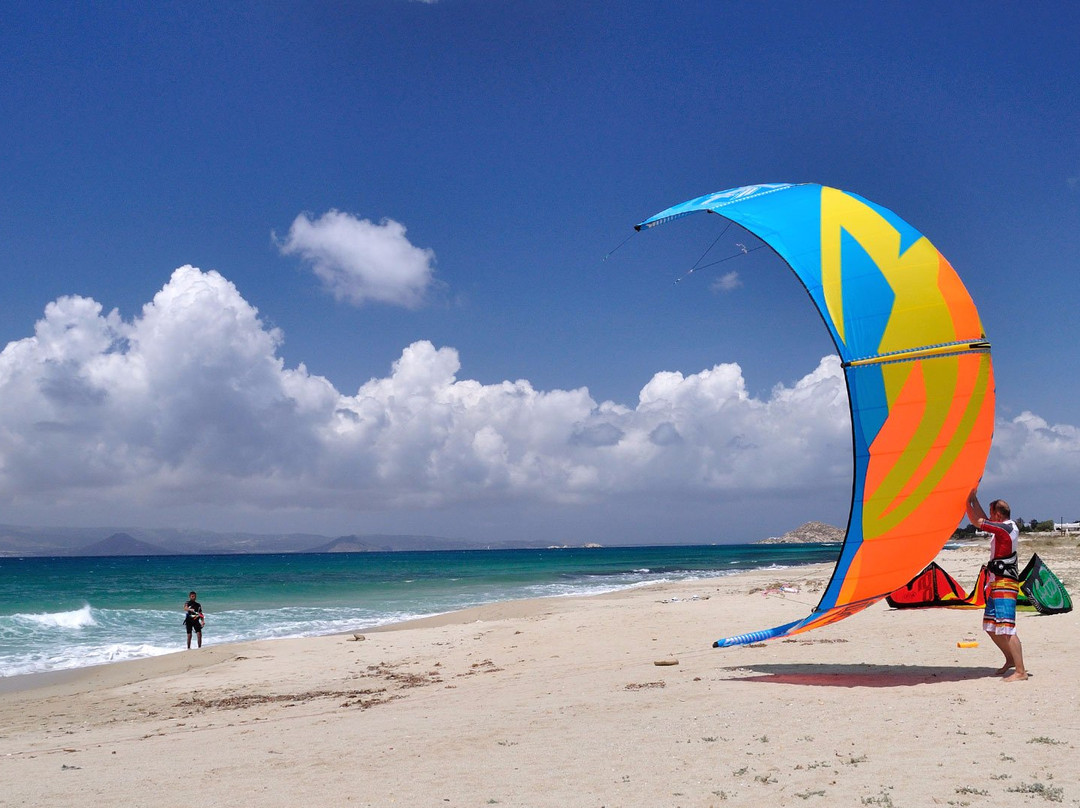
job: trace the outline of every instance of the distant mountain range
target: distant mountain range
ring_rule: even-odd
[[[131,556],[268,553],[348,553],[408,551],[498,549],[516,549],[558,546],[599,547],[591,542],[552,545],[549,541],[483,541],[423,535],[391,534],[354,534],[332,538],[324,535],[304,533],[282,534],[222,533],[198,530],[125,528],[46,528],[0,525],[0,556]],[[781,537],[764,539],[759,543],[841,542],[845,533],[842,529],[819,522],[809,522]]]
[[[43,528],[0,525],[0,556],[104,556],[281,553],[309,552],[314,553],[377,552],[418,550],[501,549],[521,548],[538,545],[521,542],[481,542],[435,536],[386,534],[350,535],[334,538],[317,534],[230,534],[191,530],[124,528]]]
[[[227,534],[208,531],[169,529],[149,529],[126,527],[70,528],[35,527],[0,525],[0,556],[25,555],[32,556],[55,555],[205,554],[298,552],[326,542],[328,537],[315,534]]]

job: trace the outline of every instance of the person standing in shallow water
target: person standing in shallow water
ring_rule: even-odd
[[[204,619],[201,605],[196,599],[197,595],[195,591],[189,592],[189,600],[184,604],[185,617],[184,622],[187,635],[187,649],[191,648],[192,636],[193,630],[197,636],[197,647],[201,648],[202,642],[202,630]]]
[[[1015,622],[1017,594],[1019,589],[1018,556],[1019,529],[1011,517],[1011,507],[1003,500],[995,500],[990,503],[989,519],[977,498],[977,491],[973,490],[969,496],[967,507],[967,515],[972,524],[991,535],[991,559],[987,566],[988,578],[983,628],[1005,657],[1005,663],[995,674],[1004,676],[1006,682],[1025,680],[1028,676],[1023,658],[1021,641],[1016,633]]]

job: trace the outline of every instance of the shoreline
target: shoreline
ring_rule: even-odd
[[[101,672],[128,667],[133,671],[141,667],[164,667],[154,662],[165,660],[176,660],[193,654],[197,657],[205,654],[214,658],[210,664],[220,661],[216,658],[256,644],[301,642],[326,638],[342,638],[347,640],[353,636],[435,627],[497,619],[525,618],[553,602],[603,598],[630,590],[665,585],[652,583],[594,595],[578,595],[499,601],[381,625],[309,636],[230,641],[205,645],[201,648],[182,649],[158,655],[65,669],[18,674],[0,678],[0,695],[53,687],[80,686],[84,680],[110,678],[93,675]],[[121,679],[135,678],[143,673],[139,671]],[[185,665],[195,667],[189,660]]]
[[[550,594],[539,592],[507,593],[494,588],[487,596],[495,599],[484,603],[456,607],[450,604],[425,603],[426,608],[414,609],[414,615],[389,615],[373,620],[358,619],[351,624],[346,620],[337,619],[338,625],[313,631],[299,625],[295,633],[284,633],[278,637],[258,636],[259,632],[223,640],[211,633],[207,636],[208,648],[274,639],[283,640],[323,636],[349,635],[359,631],[382,631],[392,626],[413,624],[417,621],[434,620],[454,620],[454,613],[519,601],[570,598],[588,598],[652,585],[669,579],[661,574],[659,579],[605,584],[581,580],[575,588],[582,590]],[[35,687],[35,677],[45,677],[40,680],[47,683],[49,679],[77,675],[76,671],[172,655],[185,650],[181,632],[179,641],[172,637],[141,641],[158,646],[157,653],[137,656],[125,655],[118,658],[47,670],[32,670],[0,676],[0,693]],[[748,569],[713,567],[698,569],[690,568],[674,571],[675,580],[705,580],[733,575],[765,567],[753,567]],[[785,559],[769,564],[779,569],[817,562]],[[84,605],[83,610],[89,614],[90,606]],[[634,569],[635,573],[652,571]]]
[[[180,570],[169,560],[125,558],[99,560],[83,565],[80,559],[47,559],[41,564],[29,560],[24,570],[0,587],[7,607],[0,619],[0,679],[168,654],[185,649],[183,631],[176,632],[170,592],[176,580],[185,578],[201,590],[212,614],[203,638],[210,644],[348,632],[505,599],[538,598],[554,595],[589,595],[664,579],[721,575],[770,563],[797,564],[836,559],[837,548],[818,546],[790,549],[695,545],[684,547],[613,548],[610,554],[600,550],[530,552],[525,554],[479,551],[444,559],[442,553],[378,554],[283,556],[231,556],[197,570],[189,564]]]
[[[146,674],[140,668],[150,668],[157,674],[159,668],[206,667],[193,659],[180,663],[190,654],[214,657],[207,664],[216,664],[221,657],[253,645],[298,643],[328,638],[349,639],[358,635],[371,635],[501,620],[528,619],[540,613],[551,614],[574,609],[578,603],[615,598],[627,593],[685,585],[708,584],[715,581],[759,574],[774,577],[779,573],[813,567],[831,570],[832,564],[815,563],[784,567],[733,571],[724,575],[682,580],[634,584],[616,590],[586,595],[555,595],[537,598],[525,598],[497,601],[379,625],[307,636],[231,641],[204,645],[203,649],[182,649],[158,655],[65,669],[18,674],[0,678],[0,695],[25,692],[49,688],[78,687],[91,681],[96,685],[102,680],[115,678],[105,675],[106,671],[130,669],[132,674],[114,677],[121,680],[134,680]],[[167,660],[177,661],[178,665],[166,665]]]
[[[677,582],[655,582],[631,585],[612,591],[589,595],[556,595],[540,598],[527,598],[493,602],[411,619],[374,626],[300,637],[232,641],[208,645],[198,652],[240,647],[254,643],[299,641],[324,637],[345,637],[441,626],[495,619],[527,618],[551,602],[601,599],[619,596],[623,593],[676,584],[708,583],[722,579],[760,574],[773,575],[790,570],[796,572],[808,567],[822,567],[826,577],[831,574],[833,563],[796,564],[790,567],[737,570],[724,575],[689,579]],[[0,677],[0,695],[77,683],[96,670],[178,657],[196,649],[181,649],[166,654],[50,671],[43,671]],[[1080,537],[1055,534],[1024,534],[1032,538],[1021,544],[1028,556],[1036,552],[1055,553],[1074,544],[1080,552]],[[953,540],[938,554],[937,561],[959,558],[959,554],[976,551],[981,560],[986,540],[975,539],[963,542]],[[963,564],[958,582],[966,586],[973,582],[980,562],[972,559]],[[974,573],[970,568],[974,562]]]

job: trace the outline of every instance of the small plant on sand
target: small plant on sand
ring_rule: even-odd
[[[861,801],[863,805],[879,805],[885,808],[896,808],[891,799],[891,795],[887,792],[893,788],[891,786],[887,788],[883,788],[880,795],[868,797],[863,797]]]
[[[1035,737],[1028,741],[1029,744],[1033,744],[1064,745],[1065,742],[1056,740],[1045,736],[1041,736],[1039,737]]]
[[[989,792],[985,790],[982,790],[972,787],[963,786],[965,787],[959,787],[955,789],[955,793],[960,794],[969,795],[988,796]]]
[[[825,790],[819,790],[811,791],[809,790],[805,792],[796,792],[794,795],[804,800],[806,800],[813,796],[825,796],[826,792]]]
[[[1029,784],[1022,784],[1006,789],[1006,792],[1038,795],[1051,802],[1063,802],[1064,796],[1062,787],[1048,786],[1040,782],[1036,782]]]

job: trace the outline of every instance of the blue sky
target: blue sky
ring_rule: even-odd
[[[1080,516],[1080,384],[1076,372],[1077,256],[1080,252],[1080,11],[1067,4],[539,3],[381,0],[357,3],[8,4],[1,33],[0,346],[0,523],[132,525],[325,532],[398,532],[576,542],[755,540],[812,519],[846,520],[850,478],[842,389],[824,328],[792,275],[762,250],[680,278],[717,236],[716,221],[661,229],[623,241],[635,223],[667,206],[707,192],[756,182],[813,181],[854,191],[897,212],[930,238],[966,281],[994,344],[999,426],[983,489],[1010,498],[1022,518]],[[659,409],[685,420],[666,445]],[[734,232],[709,257],[735,255]]]

